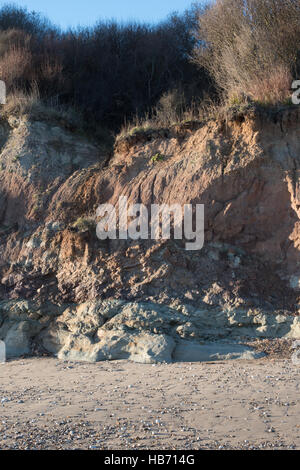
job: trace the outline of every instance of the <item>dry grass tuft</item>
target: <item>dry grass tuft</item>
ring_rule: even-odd
[[[26,93],[20,90],[15,90],[8,95],[5,105],[1,106],[1,114],[2,118],[6,119],[12,116],[19,118],[26,116],[32,120],[38,120],[51,121],[57,123],[69,129],[76,130],[83,130],[83,122],[81,114],[71,107],[65,107],[57,105],[47,105],[41,100],[37,85],[33,84],[30,92]]]

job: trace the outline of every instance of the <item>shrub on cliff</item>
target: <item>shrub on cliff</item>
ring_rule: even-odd
[[[230,98],[232,94],[238,94],[250,97],[254,100],[265,103],[277,103],[289,99],[293,73],[297,70],[297,53],[300,48],[300,0],[216,0],[198,20],[198,42],[194,52],[194,57],[197,63],[207,68],[219,88],[226,98]]]

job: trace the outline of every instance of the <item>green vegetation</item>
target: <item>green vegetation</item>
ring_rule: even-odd
[[[151,159],[151,160],[154,164],[155,163],[159,162],[164,161],[165,158],[164,155],[163,155],[159,153],[155,154]]]
[[[72,228],[73,228],[80,232],[95,231],[96,229],[96,223],[94,219],[93,218],[85,217],[79,217],[74,223],[72,226]]]

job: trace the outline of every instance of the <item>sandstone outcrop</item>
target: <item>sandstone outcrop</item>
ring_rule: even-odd
[[[300,337],[299,314],[300,290],[299,172],[300,164],[300,111],[295,107],[269,112],[261,111],[224,122],[188,123],[165,131],[143,134],[117,140],[113,155],[109,155],[85,137],[52,121],[32,121],[26,116],[1,120],[0,182],[0,338],[5,340],[9,355],[24,355],[40,349],[66,359],[100,360],[126,358],[143,362],[178,360],[180,355],[186,357],[213,357],[214,341],[225,341],[221,356],[241,357],[248,352],[236,344],[244,337]],[[120,195],[128,197],[129,203],[140,202],[149,207],[153,204],[205,203],[205,246],[200,252],[187,252],[182,241],[99,241],[95,235],[96,209],[100,203],[117,204]]]

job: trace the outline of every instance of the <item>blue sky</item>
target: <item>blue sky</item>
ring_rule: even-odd
[[[8,3],[13,3],[42,13],[50,19],[54,23],[64,28],[71,26],[94,24],[99,18],[108,19],[114,18],[121,21],[132,20],[138,20],[148,22],[155,22],[164,18],[170,13],[174,11],[182,12],[193,3],[193,0],[46,0],[13,0],[12,2],[8,1],[0,2],[1,5]]]

